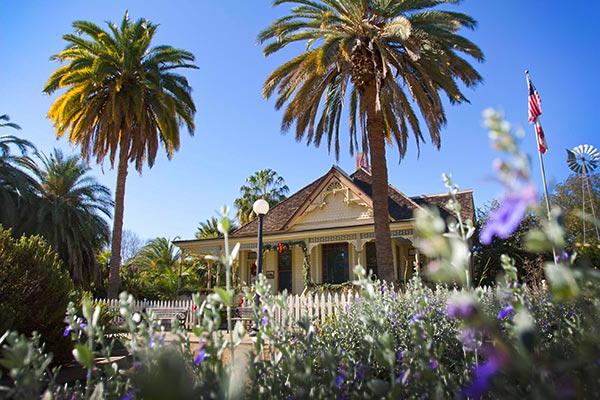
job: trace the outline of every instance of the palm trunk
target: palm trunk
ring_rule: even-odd
[[[373,82],[365,88],[364,94],[367,110],[367,131],[370,154],[372,181],[372,190],[374,221],[377,267],[379,278],[388,281],[395,280],[389,220],[388,197],[388,174],[386,160],[383,121],[381,111],[376,109],[376,90],[375,83]]]
[[[117,176],[112,236],[111,247],[110,270],[109,274],[108,295],[109,298],[117,298],[120,287],[120,277],[119,272],[121,264],[121,251],[124,209],[125,187],[128,170],[128,149],[121,146],[119,157],[119,162],[117,172]]]

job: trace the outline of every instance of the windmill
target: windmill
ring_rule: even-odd
[[[586,226],[586,208],[589,208],[594,219],[596,221],[596,217],[593,192],[591,186],[588,175],[594,171],[600,164],[600,152],[594,146],[587,144],[575,146],[572,150],[567,149],[567,164],[572,171],[579,175],[581,179],[582,201],[582,231],[583,241],[582,246],[589,247],[590,245],[586,240],[587,231]],[[597,241],[600,242],[600,234],[598,224],[593,224],[595,231]]]

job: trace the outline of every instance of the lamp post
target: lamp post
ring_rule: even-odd
[[[263,199],[259,199],[254,202],[253,207],[253,212],[257,215],[258,219],[258,229],[257,238],[258,242],[257,249],[257,279],[263,271],[262,267],[263,245],[263,224],[264,216],[268,213],[269,209],[269,205],[267,201]],[[255,305],[257,310],[260,309],[260,298],[257,292],[254,299]],[[252,336],[254,336],[258,330],[258,325],[255,323],[250,334]]]
[[[264,216],[268,213],[269,209],[269,205],[267,201],[263,199],[259,199],[254,202],[253,207],[253,212],[257,215],[258,219],[258,233],[257,266],[257,276],[262,273],[262,259],[263,241],[262,237],[263,233],[263,222]]]

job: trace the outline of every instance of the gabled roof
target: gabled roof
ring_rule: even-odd
[[[369,172],[361,168],[355,171],[352,175],[348,175],[337,166],[333,166],[328,172],[272,208],[265,216],[263,228],[266,234],[286,231],[329,183],[332,179],[336,178],[363,199],[367,205],[372,206],[372,177]],[[391,221],[411,220],[413,216],[414,210],[423,206],[438,206],[444,216],[449,216],[449,212],[443,207],[449,198],[447,194],[426,195],[413,197],[409,197],[393,186],[389,184],[388,197],[388,204]],[[458,192],[457,197],[462,206],[463,219],[469,218],[474,219],[474,208],[472,190]],[[256,235],[258,223],[256,219],[242,226],[232,233],[231,237],[239,237]]]

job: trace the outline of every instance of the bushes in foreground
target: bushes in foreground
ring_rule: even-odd
[[[55,251],[39,236],[23,236],[18,239],[13,238],[11,231],[4,229],[0,226],[0,332],[4,332],[10,329],[29,335],[34,331],[38,332],[48,347],[56,353],[61,345],[67,344],[62,337],[63,321],[69,299],[73,286],[68,272],[64,267]]]

